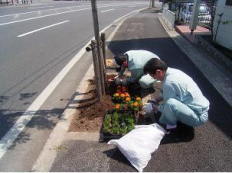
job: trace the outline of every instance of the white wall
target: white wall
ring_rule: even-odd
[[[222,17],[221,23],[219,26],[216,39],[215,41],[219,44],[231,50],[232,50],[232,6],[226,6],[225,4],[226,0],[218,0],[217,5],[215,17],[214,22],[214,28],[213,26],[214,34],[215,34],[217,26],[218,26],[218,22],[219,18],[218,14],[223,13],[224,13]],[[222,23],[226,21],[230,22],[228,23],[230,24],[224,24]]]

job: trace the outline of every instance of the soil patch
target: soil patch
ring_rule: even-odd
[[[104,96],[101,102],[96,100],[95,101],[94,103],[91,103],[91,105],[87,105],[86,107],[80,108],[76,108],[78,109],[77,113],[73,116],[73,119],[70,126],[69,131],[76,132],[84,132],[88,131],[91,132],[100,131],[102,125],[103,119],[107,111],[107,110],[112,109],[113,105],[112,101],[111,100],[111,96],[107,95],[105,96]]]

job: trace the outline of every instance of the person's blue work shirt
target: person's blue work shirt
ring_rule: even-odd
[[[131,73],[131,77],[130,77],[126,80],[129,82],[135,82],[137,81],[144,75],[144,78],[140,79],[142,80],[138,82],[141,84],[144,84],[144,89],[145,88],[149,86],[145,86],[146,85],[150,85],[150,84],[155,82],[155,80],[151,77],[145,76],[144,73],[143,69],[145,65],[149,60],[153,58],[157,58],[160,59],[157,55],[149,51],[145,50],[131,50],[124,53],[128,55],[128,69]]]
[[[163,94],[162,92],[164,102],[163,104],[170,98],[173,98],[185,104],[190,108],[197,114],[201,114],[209,110],[209,102],[205,96],[203,95],[201,91],[197,85],[193,80],[193,79],[183,72],[179,70],[172,68],[168,68],[165,75],[165,78],[162,85]],[[162,113],[163,107],[163,106],[164,105],[160,105],[159,109]]]

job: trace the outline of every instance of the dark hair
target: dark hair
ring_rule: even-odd
[[[120,66],[124,63],[123,62],[127,61],[128,55],[126,54],[122,54],[124,55],[119,55],[114,57],[116,63]]]
[[[156,58],[153,58],[151,59],[145,64],[144,69],[144,74],[154,74],[156,70],[159,70],[157,69],[164,71],[166,71],[168,67],[166,63],[165,62],[161,60]]]

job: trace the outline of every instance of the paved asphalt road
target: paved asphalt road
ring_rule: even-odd
[[[0,148],[3,143],[2,139],[26,110],[27,116],[36,114],[11,147],[7,151],[3,146],[0,150],[0,171],[29,171],[38,155],[51,131],[68,102],[74,93],[77,86],[91,63],[91,58],[79,60],[68,74],[68,77],[64,78],[62,82],[41,106],[39,110],[31,110],[27,110],[30,106],[52,80],[84,45],[93,37],[93,29],[91,9],[89,2],[52,2],[13,7],[0,7],[0,84]],[[127,1],[101,1],[97,4],[98,8],[100,30],[107,26],[116,19],[134,10],[148,7],[148,1],[144,2],[136,1],[134,3]]]

